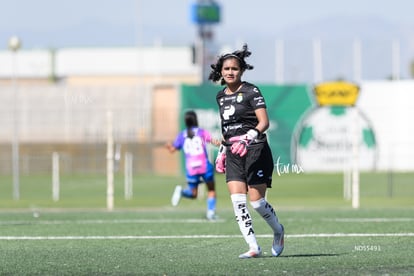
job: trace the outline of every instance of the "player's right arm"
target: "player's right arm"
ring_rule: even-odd
[[[183,145],[184,137],[183,139],[182,133],[179,133],[173,142],[169,141],[165,144],[165,148],[171,153],[173,153],[181,149]]]
[[[166,143],[165,146],[170,153],[173,153],[178,150],[173,146],[172,141],[171,143],[170,141]]]

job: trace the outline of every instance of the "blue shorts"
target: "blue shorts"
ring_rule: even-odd
[[[186,178],[189,185],[189,186],[196,187],[201,183],[204,182],[210,182],[214,181],[214,169],[213,165],[209,162],[207,164],[207,169],[206,173],[202,174],[193,175],[189,175],[187,171],[186,176]]]

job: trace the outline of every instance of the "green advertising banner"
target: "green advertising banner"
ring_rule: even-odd
[[[292,138],[296,128],[303,115],[313,104],[312,100],[309,95],[309,87],[305,85],[257,85],[265,98],[270,122],[270,126],[267,132],[269,143],[273,153],[274,161],[285,166],[291,164]],[[207,85],[193,86],[195,85],[181,85],[181,107],[180,122],[183,129],[183,115],[185,111],[191,109],[197,112],[200,126],[210,131],[218,139],[221,135],[218,108],[215,100],[217,92],[222,88],[221,86]]]

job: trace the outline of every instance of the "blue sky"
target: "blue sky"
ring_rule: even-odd
[[[146,39],[153,40],[164,33],[158,29],[180,28],[179,32],[186,35],[191,39],[195,34],[195,27],[190,21],[189,10],[190,0],[153,0],[149,1],[139,0],[75,0],[67,1],[45,0],[14,0],[12,1],[3,1],[0,10],[0,33],[3,40],[12,33],[34,32],[38,34],[36,39],[33,39],[27,47],[43,46],[49,44],[61,44],[50,37],[46,37],[48,33],[62,31],[92,22],[105,23],[118,26],[132,26],[136,32],[129,35],[136,40],[147,33],[142,29],[153,28],[157,30]],[[217,2],[222,5],[222,23],[217,30],[218,38],[235,35],[233,30],[245,29],[246,34],[240,33],[239,36],[247,36],[255,30],[259,30],[272,32],[310,21],[328,17],[362,15],[379,17],[392,23],[414,26],[414,17],[412,13],[414,9],[414,2],[405,0],[362,0],[333,1],[329,0],[292,0],[288,1],[270,0],[255,1],[227,0],[222,0]],[[89,44],[82,41],[82,36],[70,38],[72,44]],[[108,41],[112,35],[108,32]]]
[[[74,0],[68,1],[46,0],[14,0],[12,1],[3,1],[0,10],[0,41],[3,41],[3,49],[7,49],[7,41],[10,36],[16,34],[20,36],[26,49],[52,47],[100,47],[129,46],[158,43],[177,45],[190,45],[197,35],[196,27],[190,20],[189,8],[191,0],[120,0]],[[361,32],[361,36],[376,35],[375,39],[390,39],[397,28],[396,37],[414,28],[414,1],[402,0],[350,0],[344,1],[322,0],[291,0],[287,1],[273,0],[245,1],[239,0],[216,0],[222,7],[222,23],[214,28],[216,40],[222,44],[228,44],[232,47],[242,41],[247,41],[254,46],[273,42],[277,37],[297,33],[304,37],[311,22],[316,24],[314,28],[321,29],[335,23],[335,18],[367,18],[360,26],[353,24],[347,32],[346,26],[339,30],[337,36],[341,33],[348,33],[348,36],[360,31],[372,19],[370,29]],[[375,20],[379,22],[378,26],[389,32],[377,32]],[[331,29],[324,32],[331,34]],[[265,79],[271,79],[270,74]],[[321,30],[321,36],[325,33]]]

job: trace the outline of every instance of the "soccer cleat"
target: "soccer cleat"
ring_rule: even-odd
[[[284,228],[282,224],[281,223],[282,231],[279,233],[275,233],[271,251],[273,256],[276,257],[280,256],[284,248]]]
[[[172,196],[171,201],[172,206],[177,206],[181,198],[182,192],[182,187],[179,185],[178,184],[175,188],[175,189]]]
[[[260,256],[262,252],[260,247],[259,247],[256,249],[250,248],[250,250],[240,255],[239,256],[240,259],[255,258]]]
[[[218,218],[218,216],[216,215],[214,211],[210,210],[208,210],[206,216],[207,220],[212,221],[216,221]]]

